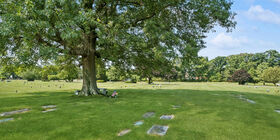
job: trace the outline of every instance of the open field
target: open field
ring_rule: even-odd
[[[224,140],[229,139],[263,139],[276,140],[280,138],[280,114],[274,111],[280,108],[280,87],[269,86],[265,87],[249,85],[250,86],[240,86],[235,83],[207,83],[159,82],[158,85],[149,85],[145,83],[127,84],[121,82],[111,83],[111,82],[99,84],[99,87],[108,88],[110,93],[116,89],[120,96],[116,99],[113,99],[100,96],[88,97],[78,97],[74,95],[74,91],[81,88],[81,82],[68,83],[64,82],[43,82],[39,81],[26,83],[23,81],[13,81],[8,83],[4,82],[0,82],[0,113],[26,108],[32,109],[31,111],[21,114],[0,117],[0,119],[11,118],[15,119],[8,122],[0,123],[0,138],[13,140],[16,139],[51,139],[100,139],[104,140],[117,139],[195,139],[210,139],[215,140],[220,139]],[[154,124],[163,125],[168,125],[169,127],[166,136],[151,136],[146,134],[147,130]],[[57,105],[57,110],[46,113],[42,113],[41,105]],[[165,114],[175,114],[174,120],[160,120],[159,117]],[[145,119],[141,115],[151,111],[156,112],[154,117]],[[118,132],[125,129],[131,129],[131,132],[121,137],[117,136]],[[144,124],[138,127],[134,126],[134,122],[144,119]],[[240,94],[244,98],[252,100],[255,104],[240,99]],[[172,105],[181,106],[175,110]]]

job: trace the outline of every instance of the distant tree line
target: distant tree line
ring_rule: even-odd
[[[181,65],[183,71],[186,75],[186,80],[191,80],[198,81],[196,80],[217,82],[234,81],[239,82],[238,78],[243,77],[244,81],[241,81],[240,84],[244,84],[244,82],[249,82],[256,83],[261,82],[265,84],[265,82],[276,83],[280,81],[279,76],[280,76],[279,72],[280,60],[280,54],[275,50],[270,50],[265,52],[252,54],[244,53],[236,55],[232,55],[225,57],[219,56],[214,59],[209,61],[208,58],[203,57],[199,57],[193,61],[188,65]],[[268,76],[270,75],[275,75],[275,77]]]
[[[206,57],[193,56],[186,59],[179,59],[173,60],[173,63],[164,59],[158,59],[150,61],[148,59],[144,62],[138,62],[134,67],[119,66],[115,63],[104,63],[101,61],[97,63],[96,69],[98,82],[115,81],[125,81],[133,83],[140,81],[146,81],[150,84],[154,81],[200,81],[223,82],[237,82],[240,84],[245,84],[246,82],[257,83],[262,82],[263,84],[267,83],[271,83],[275,84],[280,81],[280,54],[275,50],[269,50],[265,52],[252,54],[244,53],[236,55],[231,55],[226,57],[220,56],[210,60]],[[78,65],[73,61],[63,58],[58,58],[55,62],[29,67],[24,66],[26,65],[4,65],[0,67],[0,75],[1,79],[13,78],[16,79],[26,79],[31,81],[36,79],[45,81],[54,80],[65,80],[70,82],[76,79],[82,79],[82,71],[79,65]]]
[[[34,66],[30,66],[23,64],[10,64],[1,65],[0,68],[0,79],[4,80],[5,79],[24,79],[29,81],[40,80],[44,81],[57,80],[64,80],[70,82],[71,82],[75,79],[79,78],[79,76],[82,77],[81,74],[81,70],[74,62],[74,61],[64,59],[66,58],[61,57],[62,58],[58,58],[55,62],[50,62],[47,64],[39,64]],[[62,62],[58,61],[63,61],[63,64]]]

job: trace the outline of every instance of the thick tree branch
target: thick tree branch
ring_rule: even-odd
[[[137,19],[131,24],[134,26],[136,26],[139,22],[147,20],[152,18],[156,16],[156,15],[170,6],[171,6],[171,4],[167,4],[169,5],[163,6],[164,7],[157,11],[156,10],[152,13],[151,14],[144,17],[142,17],[138,19]]]

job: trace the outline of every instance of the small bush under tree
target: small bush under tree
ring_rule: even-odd
[[[48,75],[48,80],[60,80],[58,76],[59,75]]]
[[[107,81],[103,80],[97,80],[97,83],[105,83]]]
[[[27,71],[22,74],[22,78],[28,81],[34,81],[36,78],[36,76],[34,72],[32,71]]]

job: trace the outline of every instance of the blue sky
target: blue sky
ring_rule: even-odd
[[[207,56],[210,60],[218,56],[226,56],[234,54],[245,53],[250,53],[263,52],[272,49],[276,50],[280,53],[280,0],[235,0],[232,8],[237,14],[235,19],[237,22],[236,28],[231,32],[227,34],[226,30],[219,27],[216,28],[216,32],[209,33],[207,38],[205,39],[207,48],[203,49],[198,54],[202,56]]]

